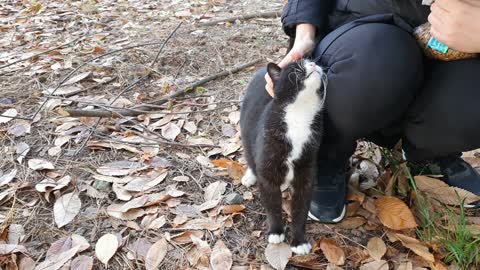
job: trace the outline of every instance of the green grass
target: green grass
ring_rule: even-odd
[[[468,225],[463,204],[459,196],[460,208],[458,214],[448,205],[442,204],[441,210],[432,211],[432,202],[427,196],[418,191],[414,178],[411,174],[405,162],[400,155],[389,150],[384,150],[383,153],[394,174],[403,173],[410,181],[411,188],[413,189],[420,214],[419,226],[417,233],[420,240],[427,243],[436,243],[440,245],[443,250],[444,256],[443,261],[448,264],[455,264],[459,270],[479,269],[480,264],[480,235],[473,233]]]

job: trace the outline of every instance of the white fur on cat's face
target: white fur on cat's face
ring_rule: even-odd
[[[294,171],[293,162],[301,157],[304,145],[311,139],[312,133],[312,125],[315,117],[323,108],[326,90],[326,85],[323,86],[324,92],[321,92],[322,84],[326,84],[326,81],[323,70],[313,62],[304,59],[303,65],[306,72],[306,77],[303,83],[303,87],[297,95],[293,103],[289,104],[285,109],[285,122],[287,126],[287,131],[286,135],[292,146],[291,152],[287,158],[286,163],[288,170],[284,183],[281,185],[281,189],[284,190],[289,187],[294,177]]]

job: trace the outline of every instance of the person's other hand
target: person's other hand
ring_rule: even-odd
[[[431,32],[433,36],[451,48],[461,52],[470,53],[480,53],[480,1],[476,0],[436,0],[431,7],[431,12],[428,19],[431,24]]]
[[[289,64],[303,57],[309,53],[314,49],[315,45],[314,39],[316,30],[314,25],[310,24],[300,24],[296,26],[296,36],[293,47],[290,51],[278,64],[279,68],[284,68]],[[265,76],[266,84],[265,88],[269,95],[273,97],[274,96],[273,87],[273,82],[268,73]]]

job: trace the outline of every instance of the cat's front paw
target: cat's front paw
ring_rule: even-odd
[[[242,177],[241,182],[244,186],[248,187],[253,186],[256,182],[256,176],[255,176],[250,168],[248,168],[244,176]]]
[[[285,238],[285,236],[282,232],[282,234],[269,234],[268,237],[268,242],[274,244],[278,244],[284,242]]]
[[[303,243],[296,246],[291,246],[291,251],[297,255],[306,255],[310,253],[312,247],[310,243]]]

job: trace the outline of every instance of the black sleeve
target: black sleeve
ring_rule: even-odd
[[[328,32],[328,16],[335,0],[288,0],[287,4],[284,8],[282,16],[282,20],[283,28],[286,34],[293,38],[295,35],[295,25],[302,23],[307,23],[315,25],[317,29],[317,36],[323,37]]]

